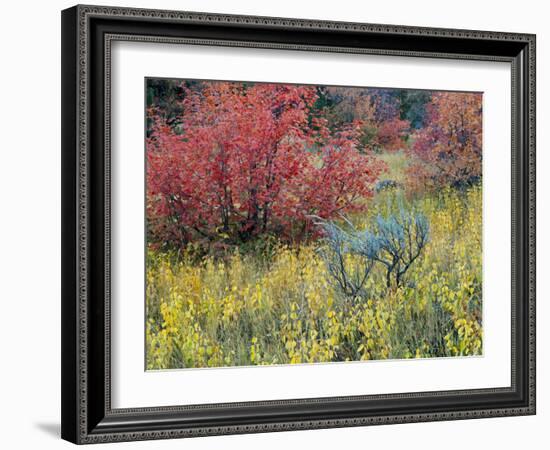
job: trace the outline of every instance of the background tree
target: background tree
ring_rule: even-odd
[[[473,184],[480,180],[482,168],[482,93],[473,93],[440,92],[432,94],[431,100],[426,107],[426,125],[414,134],[414,144],[410,147],[412,156],[416,159],[416,163],[412,164],[409,169],[410,176],[416,182],[437,187],[448,185],[459,187]]]
[[[400,109],[400,118],[403,120],[407,120],[410,124],[411,129],[418,129],[424,126],[426,111],[426,106],[429,102],[431,98],[431,91],[406,89],[396,91],[399,99]]]
[[[405,148],[410,125],[409,121],[402,116],[400,94],[402,90],[371,88],[325,87],[324,91],[327,98],[324,103],[328,105],[323,115],[328,118],[330,126],[340,126],[345,123],[356,122],[360,128],[360,143],[367,150],[378,152],[386,150],[393,151]]]

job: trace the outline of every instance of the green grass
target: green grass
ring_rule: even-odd
[[[406,181],[406,171],[409,161],[403,150],[393,152],[386,152],[376,156],[378,159],[387,165],[387,171],[380,175],[380,180],[392,180],[404,184]]]

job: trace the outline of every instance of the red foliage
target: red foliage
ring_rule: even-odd
[[[482,172],[482,93],[455,93],[441,92],[432,94],[431,102],[427,106],[427,123],[425,127],[418,131],[414,137],[414,143],[411,147],[412,156],[416,158],[418,162],[409,168],[409,173],[413,182],[428,186],[437,187],[447,185],[459,186],[472,183],[480,179]]]
[[[376,126],[376,131],[377,129],[375,144],[372,146],[377,149],[383,149],[389,151],[395,151],[406,148],[405,139],[408,135],[410,128],[410,122],[398,118],[394,118],[386,121],[380,121]]]
[[[288,239],[301,239],[309,232],[308,216],[314,214],[327,219],[363,207],[358,200],[372,195],[371,189],[381,169],[380,164],[364,153],[358,152],[359,126],[353,123],[335,133],[329,130],[325,120],[311,117],[311,109],[317,97],[314,87],[265,84],[245,85],[241,83],[211,82],[196,90],[186,89],[180,128],[176,130],[166,124],[160,111],[149,110],[149,118],[153,121],[152,132],[147,141],[147,214],[150,233],[155,241],[180,245],[196,238],[242,242],[262,233],[274,233]]]

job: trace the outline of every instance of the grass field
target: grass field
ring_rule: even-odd
[[[430,239],[422,254],[409,270],[403,285],[387,287],[382,269],[377,267],[367,281],[364,295],[351,301],[330,283],[326,265],[318,251],[319,243],[306,243],[292,247],[276,243],[271,247],[244,252],[236,248],[223,257],[197,259],[192,248],[184,249],[178,257],[149,249],[147,261],[147,293],[146,356],[148,369],[302,363],[382,359],[478,355],[482,353],[482,255],[481,251],[482,221],[481,187],[474,186],[463,192],[449,188],[414,199],[404,200],[406,206],[425,215],[430,225]],[[385,213],[402,191],[396,187],[379,192],[372,200],[367,213],[350,217],[358,229],[367,228],[376,215]],[[388,177],[400,181],[407,162],[398,154],[382,156],[390,168]],[[350,257],[346,262],[352,271],[357,261]]]

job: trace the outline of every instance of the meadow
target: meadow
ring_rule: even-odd
[[[406,275],[406,283],[398,287],[387,287],[383,270],[374,270],[366,283],[367,295],[352,302],[331,283],[325,262],[319,254],[317,243],[290,246],[278,243],[252,252],[235,249],[223,258],[206,257],[197,262],[192,245],[177,257],[173,254],[149,250],[147,270],[147,369],[254,365],[478,355],[482,354],[482,264],[480,248],[482,235],[481,208],[481,187],[474,186],[464,190],[449,188],[410,200],[404,199],[408,207],[424,213],[430,224],[430,239],[421,257]],[[393,187],[379,192],[372,201],[367,214],[352,217],[357,229],[366,228],[375,216],[386,214],[395,197],[404,197],[401,189]],[[381,156],[391,169],[385,178],[402,180],[406,157],[394,153]],[[346,264],[353,268],[353,257]]]
[[[483,354],[482,299],[482,249],[481,94],[411,90],[188,80],[147,80],[147,155],[146,355],[147,370],[470,356]]]

